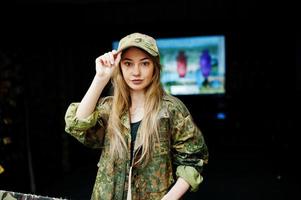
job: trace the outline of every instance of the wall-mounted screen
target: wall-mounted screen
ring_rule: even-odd
[[[225,62],[225,37],[222,35],[213,35],[211,36],[178,37],[172,38],[156,38],[157,43],[160,53],[160,58],[162,66],[161,77],[161,82],[166,92],[175,95],[195,95],[218,94],[225,94],[225,73],[226,69]],[[113,48],[117,49],[118,45],[118,41],[113,41]]]

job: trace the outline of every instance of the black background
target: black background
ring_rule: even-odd
[[[296,41],[296,28],[293,11],[288,9],[285,3],[253,1],[223,1],[219,0],[193,1],[160,1],[156,0],[147,2],[130,0],[50,1],[18,1],[2,4],[0,10],[1,34],[0,59],[1,80],[8,80],[11,84],[8,91],[1,97],[4,102],[11,100],[13,104],[2,104],[1,110],[13,119],[10,125],[2,125],[2,135],[8,135],[12,139],[12,143],[1,147],[1,163],[6,171],[0,175],[0,189],[71,199],[89,199],[96,174],[99,152],[84,147],[64,132],[64,115],[69,103],[76,101],[80,101],[91,81],[95,72],[94,59],[111,48],[112,41],[117,40],[129,33],[142,32],[157,38],[224,34],[226,38],[226,94],[206,96],[178,96],[187,106],[204,135],[209,147],[210,161],[204,172],[204,180],[198,192],[186,195],[188,199],[286,199],[297,187],[296,169],[298,140],[296,136],[299,132],[294,130],[295,116],[299,114],[296,102],[300,99],[300,70],[294,66],[300,66],[300,41]],[[218,120],[215,115],[222,111],[228,117],[224,120]]]

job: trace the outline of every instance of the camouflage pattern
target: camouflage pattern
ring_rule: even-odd
[[[201,175],[203,164],[208,162],[208,150],[201,132],[194,123],[189,112],[183,103],[175,97],[166,94],[163,98],[163,101],[159,115],[160,125],[159,130],[160,138],[160,142],[156,142],[150,161],[145,167],[133,166],[131,186],[133,200],[159,200],[165,195],[175,182],[177,177],[181,177],[187,181],[191,187],[191,191],[196,191],[203,179]],[[71,103],[66,113],[65,117],[66,125],[65,130],[82,143],[93,148],[101,148],[102,151],[98,166],[99,167],[91,199],[96,200],[102,199],[107,200],[119,200],[126,199],[128,184],[130,164],[130,151],[126,158],[112,159],[109,154],[109,141],[106,132],[106,125],[111,109],[112,101],[112,97],[105,97],[100,100],[96,107],[95,111],[86,120],[78,120],[75,115],[79,103]],[[129,113],[127,112],[121,118],[123,129],[124,137],[129,149],[131,139]],[[137,140],[140,133],[138,128],[137,135]],[[134,152],[139,151],[135,145]]]
[[[32,200],[68,200],[66,199],[59,198],[55,198],[49,197],[36,195],[30,194],[26,194],[17,192],[7,191],[0,190],[0,200]]]
[[[138,47],[146,51],[153,56],[159,56],[159,52],[155,39],[150,36],[144,34],[138,33],[133,33],[126,36],[120,40],[117,52],[119,52],[127,48],[132,47]]]

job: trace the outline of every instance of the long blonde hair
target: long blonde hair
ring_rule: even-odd
[[[153,62],[154,66],[154,71],[151,83],[147,87],[145,91],[144,115],[140,125],[140,137],[137,137],[136,143],[138,143],[138,148],[141,148],[141,155],[136,163],[141,163],[145,164],[149,159],[156,140],[159,140],[158,125],[158,115],[162,98],[164,92],[162,87],[160,83],[160,75],[161,67],[160,60],[159,56],[155,57],[152,56],[146,52]],[[122,158],[126,157],[126,153],[128,149],[127,145],[124,139],[124,128],[121,123],[121,116],[128,112],[131,105],[130,89],[126,83],[123,77],[120,65],[120,63],[113,75],[112,83],[114,88],[114,93],[111,112],[108,123],[108,132],[110,139],[110,154],[113,159],[117,157]]]

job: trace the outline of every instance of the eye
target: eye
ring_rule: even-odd
[[[124,61],[123,64],[124,65],[128,67],[129,67],[133,64],[132,63],[128,61]]]
[[[148,61],[144,61],[143,63],[142,61],[142,66],[145,66],[146,67],[150,65],[150,62]]]

